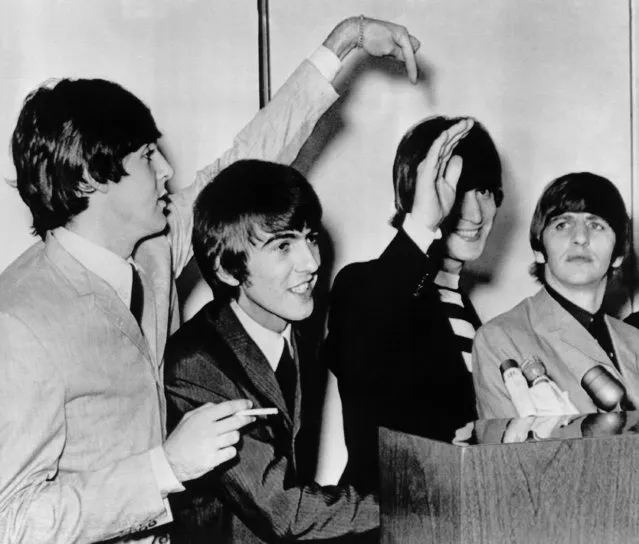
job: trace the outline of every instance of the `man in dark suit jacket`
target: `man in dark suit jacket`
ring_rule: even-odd
[[[415,434],[451,440],[455,429],[476,418],[470,363],[473,329],[478,327],[479,320],[468,298],[458,288],[459,274],[465,262],[479,257],[492,227],[497,208],[502,200],[500,160],[491,138],[482,126],[477,122],[455,149],[455,155],[431,156],[439,135],[460,120],[439,117],[423,120],[406,133],[398,148],[394,165],[394,179],[396,214],[391,223],[399,232],[377,260],[349,265],[338,274],[333,286],[325,357],[337,379],[341,399],[348,462],[341,481],[353,484],[362,491],[378,487],[377,426],[384,426]],[[429,163],[440,160],[435,170]]]
[[[314,348],[303,341],[293,323],[307,318],[314,308],[313,293],[320,261],[317,237],[322,211],[316,194],[302,175],[290,167],[261,161],[240,161],[224,170],[202,191],[196,202],[193,239],[195,258],[216,297],[170,339],[166,354],[166,384],[169,429],[187,412],[204,403],[239,398],[249,398],[257,408],[277,408],[277,414],[258,419],[243,435],[236,460],[190,485],[179,501],[173,502],[176,529],[173,537],[176,542],[271,542],[279,540],[313,540],[363,534],[376,529],[379,523],[378,503],[375,495],[360,495],[350,486],[321,487],[312,480],[307,446],[317,434],[316,417],[321,410],[320,369],[314,362]]]

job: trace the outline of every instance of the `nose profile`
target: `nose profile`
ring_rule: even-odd
[[[314,273],[318,270],[321,261],[319,251],[316,245],[304,240],[300,245],[296,262],[298,270],[310,273]]]
[[[173,177],[174,173],[173,169],[167,160],[162,153],[158,150],[155,154],[154,159],[154,165],[156,173],[156,177],[159,184],[163,186]]]

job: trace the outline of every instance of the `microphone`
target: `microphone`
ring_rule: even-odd
[[[500,364],[500,370],[506,389],[517,412],[519,417],[525,417],[536,414],[536,410],[528,386],[527,382],[517,362],[512,359],[508,359]]]
[[[547,415],[576,414],[579,412],[569,399],[567,392],[561,390],[555,382],[547,373],[546,367],[542,360],[537,356],[529,356],[524,359],[521,365],[522,372],[530,385],[530,394],[537,411],[537,415]]]
[[[625,425],[627,416],[623,411],[603,414],[588,414],[581,423],[582,436],[587,437],[596,437],[616,435],[621,434]]]
[[[626,392],[624,386],[601,365],[596,365],[587,371],[581,379],[581,384],[583,388],[588,394],[599,409],[609,412],[619,406],[624,399]]]

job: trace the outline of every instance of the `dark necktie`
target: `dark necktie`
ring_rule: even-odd
[[[131,265],[132,273],[132,284],[131,293],[130,310],[141,329],[142,316],[144,305],[144,297],[143,288],[140,276],[134,265]]]
[[[275,374],[290,414],[293,414],[294,410],[296,383],[297,380],[295,363],[290,353],[287,340],[285,340],[283,350]]]

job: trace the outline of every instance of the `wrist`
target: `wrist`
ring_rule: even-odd
[[[181,469],[181,465],[175,461],[172,457],[171,453],[171,449],[166,443],[162,445],[162,449],[164,453],[164,456],[168,465],[176,479],[180,484],[187,480],[184,473]]]
[[[360,41],[360,35],[363,30],[363,22],[360,16],[346,18],[336,26],[323,43],[323,45],[329,49],[342,61],[351,51],[357,47]]]

